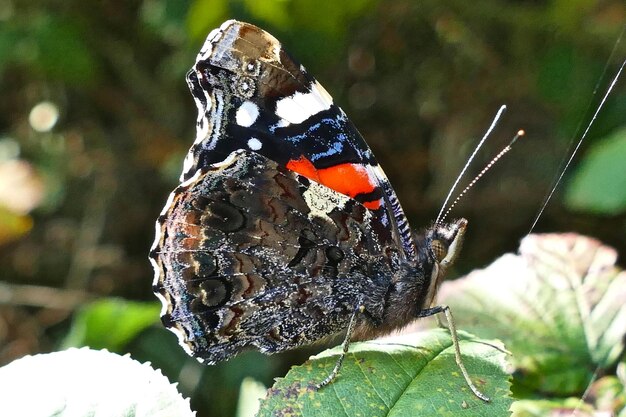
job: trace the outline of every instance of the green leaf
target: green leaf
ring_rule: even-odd
[[[138,335],[143,330],[157,322],[159,315],[160,307],[159,303],[148,303],[131,301],[114,298],[109,298],[94,302],[82,308],[75,316],[70,330],[63,343],[63,347],[80,346],[89,346],[93,348],[104,348],[114,351],[122,351],[125,345]]]
[[[569,185],[565,197],[565,203],[570,209],[586,211],[602,214],[616,215],[622,213],[626,210],[626,176],[624,168],[624,161],[626,161],[626,129],[622,129],[595,144],[589,151],[586,157],[576,171],[573,180]]]
[[[105,416],[145,417],[189,417],[195,415],[190,408],[189,400],[182,397],[162,373],[127,356],[121,356],[105,351],[97,351],[83,348],[25,357],[0,368],[0,390],[2,397],[0,404],[0,416],[74,417]]]
[[[450,306],[457,319],[458,327],[484,337],[502,339],[513,355],[513,361],[517,369],[514,390],[523,388],[565,395],[579,395],[584,391],[597,367],[606,368],[613,366],[623,350],[626,331],[626,273],[615,267],[617,252],[595,240],[574,234],[530,235],[521,242],[520,255],[506,254],[484,270],[476,271],[464,278],[444,285],[439,298]]]
[[[336,380],[319,391],[314,386],[329,375],[336,362],[340,348],[326,351],[312,358],[304,364],[293,368],[268,391],[268,395],[261,404],[260,416],[286,415],[307,417],[340,415],[349,416],[454,416],[466,409],[473,415],[490,416],[506,416],[512,402],[504,352],[499,342],[487,342],[479,340],[465,333],[460,333],[463,359],[469,373],[478,389],[491,397],[491,403],[486,403],[474,396],[463,378],[455,361],[451,339],[448,330],[436,329],[429,331],[382,340],[360,343],[353,343]]]

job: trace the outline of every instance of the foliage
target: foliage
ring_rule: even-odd
[[[146,257],[154,232],[154,223],[169,191],[175,186],[185,152],[194,138],[195,107],[183,79],[207,33],[228,17],[253,22],[270,31],[320,80],[363,133],[389,177],[414,228],[429,224],[468,154],[501,103],[510,109],[476,164],[487,162],[520,127],[528,133],[509,157],[480,182],[452,213],[470,219],[468,236],[453,276],[472,270],[513,249],[531,223],[567,149],[570,138],[580,136],[610,78],[625,55],[623,42],[615,44],[623,25],[626,8],[622,0],[518,2],[511,1],[369,0],[140,0],[133,2],[0,0],[0,285],[0,364],[6,364],[22,356],[85,343],[125,353],[163,369],[203,416],[233,416],[242,379],[250,376],[268,386],[294,363],[303,363],[313,349],[269,357],[251,351],[227,363],[206,368],[184,354],[171,334],[158,327],[157,308],[149,286],[153,275]],[[624,378],[613,372],[615,354],[602,339],[595,348],[571,306],[585,296],[555,294],[563,313],[547,324],[537,318],[506,322],[475,312],[491,326],[459,326],[483,338],[503,338],[521,372],[514,374],[514,391],[525,399],[514,406],[516,412],[537,415],[570,406],[595,368],[606,354],[612,364],[591,388],[600,394],[588,400],[590,409],[600,409],[600,402],[618,401],[623,392]],[[557,192],[538,224],[539,230],[573,230],[598,237],[625,253],[622,152],[626,95],[622,79],[610,96],[566,178],[565,199]],[[557,355],[555,334],[563,339],[570,358]],[[521,335],[542,335],[533,350]],[[55,116],[39,113],[42,102],[50,105]],[[616,336],[620,329],[599,326],[602,330]],[[514,338],[511,322],[525,331]],[[519,312],[511,307],[505,318],[525,311],[520,305]],[[557,364],[577,367],[562,373]],[[539,384],[558,390],[547,393]],[[533,395],[545,401],[529,403]]]
[[[475,271],[463,279],[447,284],[443,292],[443,301],[450,304],[458,318],[458,326],[483,337],[499,337],[511,352],[511,359],[515,367],[513,389],[514,396],[524,400],[515,406],[514,416],[544,415],[552,408],[588,408],[617,413],[624,407],[623,370],[620,379],[611,375],[624,352],[626,328],[626,272],[615,266],[617,252],[595,240],[574,234],[558,235],[529,235],[522,242],[519,255],[506,254],[484,269]],[[583,396],[589,388],[592,395]],[[593,392],[602,390],[602,396]]]
[[[502,346],[463,335],[460,345],[468,372],[478,384],[477,388],[488,393],[491,401],[486,403],[474,396],[469,389],[454,360],[454,352],[449,333],[442,329],[378,341],[352,344],[339,376],[332,384],[317,391],[314,384],[329,376],[341,351],[339,347],[316,356],[300,366],[292,368],[285,378],[279,379],[269,391],[261,406],[259,416],[269,416],[285,414],[308,416],[326,416],[330,415],[365,416],[455,416],[464,410],[486,416],[502,416],[507,414],[512,402],[505,358],[506,354]]]

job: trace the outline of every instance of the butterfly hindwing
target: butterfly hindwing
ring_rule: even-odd
[[[156,271],[154,290],[164,300],[163,323],[178,334],[184,347],[195,356],[212,363],[228,358],[247,346],[253,346],[265,352],[275,352],[311,342],[345,329],[352,313],[361,301],[372,320],[382,319],[385,298],[400,260],[400,252],[393,241],[386,241],[371,231],[382,228],[371,211],[358,202],[281,166],[261,155],[241,149],[233,153],[221,163],[201,170],[174,191],[157,224],[157,237],[151,255]]]

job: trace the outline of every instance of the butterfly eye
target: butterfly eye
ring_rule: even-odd
[[[448,250],[447,246],[440,240],[435,239],[431,243],[431,247],[434,254],[436,260],[439,262],[441,261],[447,256]]]

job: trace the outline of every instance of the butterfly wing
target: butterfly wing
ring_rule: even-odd
[[[372,231],[381,227],[379,219],[361,203],[292,171],[263,156],[247,150],[240,150],[233,153],[222,162],[199,170],[172,193],[157,223],[157,237],[151,252],[151,259],[156,272],[153,290],[163,301],[162,322],[178,335],[182,345],[190,354],[211,363],[227,359],[249,345],[270,353],[306,344],[345,329],[356,306],[364,305],[371,318],[382,319],[386,295],[402,263],[401,249],[392,241],[386,241]]]
[[[272,35],[250,24],[229,20],[209,35],[187,77],[188,83],[198,107],[197,137],[186,158],[181,180],[190,179],[198,169],[221,161],[234,150],[243,149],[254,151],[283,166],[360,202],[379,218],[380,229],[377,234],[387,234],[386,240],[393,240],[402,250],[402,256],[409,261],[416,261],[416,252],[405,215],[389,182],[370,149],[354,126],[321,85],[298,63],[292,58]]]

